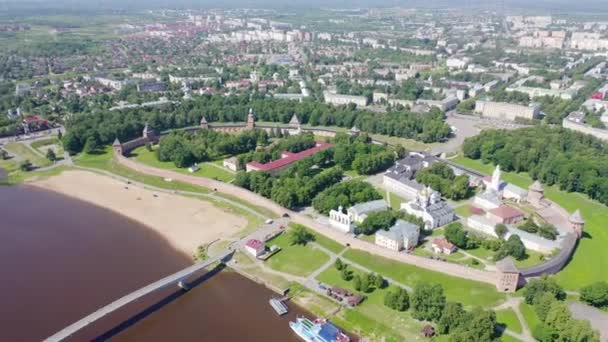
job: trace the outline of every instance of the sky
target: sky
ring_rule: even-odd
[[[0,11],[21,9],[34,10],[41,10],[45,8],[58,10],[67,9],[77,10],[82,9],[100,9],[109,10],[155,8],[163,7],[168,8],[243,7],[256,7],[275,8],[279,9],[289,7],[311,8],[328,7],[389,7],[393,6],[418,7],[475,7],[482,6],[495,8],[504,4],[505,9],[518,9],[527,8],[542,11],[562,13],[572,12],[593,12],[597,11],[608,12],[608,0],[0,0]]]

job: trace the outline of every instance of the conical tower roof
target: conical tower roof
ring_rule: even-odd
[[[519,273],[519,269],[515,266],[514,259],[510,256],[508,256],[498,261],[495,265],[498,270],[503,273]]]
[[[206,116],[203,116],[200,121],[200,124],[206,124],[208,123],[205,117]]]
[[[533,191],[540,192],[544,191],[541,183],[537,180],[529,187],[529,190]]]
[[[298,120],[297,114],[294,113],[292,116],[292,117],[289,123],[291,125],[299,125],[300,123],[299,118]]]
[[[577,209],[571,216],[570,214],[569,220],[571,223],[578,224],[583,224],[585,223],[584,219],[583,219],[579,209]]]
[[[112,145],[114,146],[118,146],[121,145],[121,144],[118,138],[116,137]]]

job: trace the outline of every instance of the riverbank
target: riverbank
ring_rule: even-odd
[[[215,240],[232,236],[247,226],[247,220],[234,214],[217,207],[210,203],[192,198],[151,191],[101,175],[85,171],[70,170],[49,178],[31,183],[33,186],[57,192],[113,211],[141,223],[161,235],[176,249],[190,256],[199,245],[209,243]]]

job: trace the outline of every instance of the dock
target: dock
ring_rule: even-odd
[[[269,301],[270,304],[272,308],[276,311],[278,315],[283,315],[287,313],[288,312],[288,308],[280,299],[276,298],[271,298]]]

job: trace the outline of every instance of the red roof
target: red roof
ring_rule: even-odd
[[[604,100],[605,94],[601,92],[596,92],[592,94],[591,98],[594,99],[600,100]]]
[[[334,145],[328,143],[322,142],[317,142],[315,147],[302,151],[298,153],[293,153],[286,151],[283,152],[284,157],[280,159],[264,164],[255,161],[246,164],[262,171],[270,171],[276,169],[281,168],[305,158],[313,155],[321,151],[329,148]]]
[[[447,249],[450,250],[454,250],[456,246],[445,239],[443,238],[437,238],[433,240],[432,244],[437,246],[438,247],[443,250]]]
[[[503,219],[516,218],[514,217],[524,216],[524,213],[516,209],[506,205],[501,205],[500,207],[490,210],[490,213]]]
[[[255,239],[251,239],[247,241],[246,246],[254,249],[257,250],[263,247],[264,245],[262,241]]]

